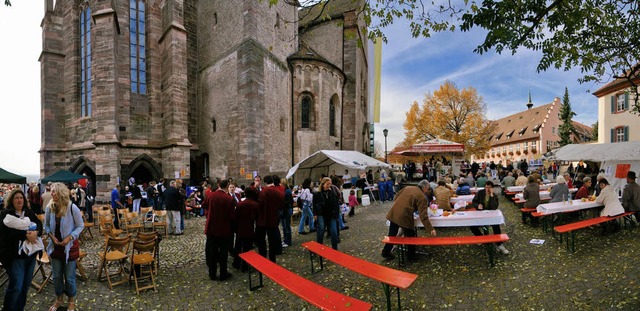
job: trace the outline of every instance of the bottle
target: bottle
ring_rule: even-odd
[[[569,193],[568,198],[569,204],[573,204],[572,197],[571,193],[570,195]]]

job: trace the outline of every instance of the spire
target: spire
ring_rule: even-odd
[[[533,106],[533,105],[531,97],[531,93],[529,90],[528,97],[528,102],[526,106],[529,108],[527,109],[531,109]]]

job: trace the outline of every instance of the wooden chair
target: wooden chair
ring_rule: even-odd
[[[93,223],[93,227],[98,228],[99,228],[99,211],[104,210],[111,210],[111,207],[109,206],[95,206],[95,204],[92,208]]]
[[[125,264],[128,257],[129,246],[132,237],[128,234],[122,238],[118,238],[110,236],[107,236],[105,240],[105,248],[101,256],[101,261],[99,269],[98,280],[101,281],[103,271],[111,289],[113,289],[113,285],[119,285],[129,281],[126,275]],[[116,272],[112,274],[109,273],[109,264],[116,263],[118,267]],[[121,279],[118,281],[112,282],[112,278],[120,275]]]
[[[43,238],[44,249],[39,256],[36,256],[36,267],[34,271],[31,285],[40,293],[44,288],[52,279],[52,270],[50,258],[46,251],[48,243],[48,239]],[[40,282],[35,278],[40,274]],[[44,213],[42,217],[44,220]],[[37,216],[40,218],[40,215]]]
[[[99,227],[100,233],[106,236],[113,236],[115,237],[121,234],[123,230],[115,228],[113,221],[113,216],[110,210],[99,210]]]
[[[155,220],[153,223],[153,228],[155,231],[157,227],[158,228],[162,229],[164,233],[163,235],[166,236],[168,232],[167,210],[154,210],[154,216]]]
[[[80,235],[80,239],[83,240],[85,237],[87,233],[88,233],[91,238],[93,239],[93,234],[92,236],[91,228],[93,227],[94,223],[87,220],[87,217],[83,211],[81,211],[81,213],[84,223],[84,228]]]
[[[156,268],[155,268],[154,272],[157,274],[159,266],[159,251],[160,253],[159,244],[160,243],[162,238],[158,231],[153,231],[151,232],[139,232],[136,238],[136,240],[142,241],[144,242],[148,241],[155,240],[156,244],[156,247],[154,255]]]
[[[143,227],[142,223],[141,225],[139,214],[136,212],[125,212],[123,219],[124,223],[124,227],[128,234],[129,233],[136,233],[141,231]]]
[[[148,230],[146,229],[153,230],[153,226],[154,216],[153,211],[154,211],[152,207],[141,207],[140,216],[143,228],[143,232]]]
[[[116,209],[117,213],[117,215],[116,215],[118,219],[119,225],[120,223],[120,228],[123,229],[124,227],[122,224],[124,223],[124,219],[127,212],[129,212],[130,211],[126,208],[122,208],[124,209]]]
[[[139,294],[142,290],[149,289],[157,290],[155,282],[156,266],[155,262],[156,244],[157,237],[150,240],[144,241],[136,239],[133,243],[130,260],[130,267],[129,282],[133,276],[137,294]],[[150,279],[150,284],[145,286],[139,286],[139,280]]]
[[[9,278],[5,269],[4,270],[4,266],[0,263],[0,287],[2,287],[7,281],[8,283]]]

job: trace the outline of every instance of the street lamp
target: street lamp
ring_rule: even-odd
[[[385,140],[385,163],[388,163],[387,154],[387,143],[388,129],[384,129],[383,132],[383,133]]]

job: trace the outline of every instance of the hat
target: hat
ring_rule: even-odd
[[[632,171],[629,171],[627,174],[627,178],[630,179],[631,179],[635,180],[636,178],[636,173]]]

